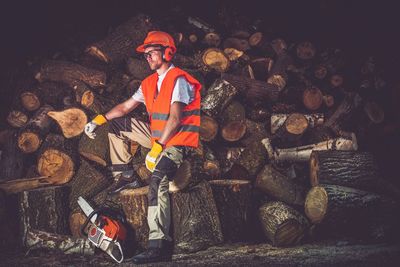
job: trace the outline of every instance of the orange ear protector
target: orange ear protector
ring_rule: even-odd
[[[170,47],[166,47],[164,50],[163,59],[168,62],[172,60],[173,55],[173,51]]]

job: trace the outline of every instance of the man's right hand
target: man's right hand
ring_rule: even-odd
[[[99,126],[107,122],[107,119],[102,115],[97,115],[94,119],[85,125],[84,131],[87,136],[92,139],[94,139],[96,136],[95,131],[97,128]]]

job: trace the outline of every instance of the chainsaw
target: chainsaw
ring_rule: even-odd
[[[104,208],[94,210],[90,205],[83,197],[79,197],[77,203],[87,217],[85,222],[82,226],[81,231],[84,236],[88,236],[88,240],[107,254],[118,263],[121,263],[124,259],[124,253],[121,245],[125,241],[127,233],[126,229],[123,224],[125,219],[114,211]],[[91,223],[88,227],[89,221]]]

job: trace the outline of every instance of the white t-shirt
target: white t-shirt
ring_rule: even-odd
[[[194,99],[194,93],[193,85],[190,84],[185,78],[181,76],[176,79],[171,99],[171,104],[175,102],[183,102],[181,103],[187,104],[191,103]],[[132,97],[134,99],[145,104],[144,96],[142,90],[142,89],[141,85]],[[163,80],[170,69],[174,68],[174,65],[171,64],[171,65],[166,72],[158,76],[157,89],[159,94],[161,86]]]

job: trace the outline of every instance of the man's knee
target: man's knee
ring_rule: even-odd
[[[120,135],[121,131],[130,132],[132,131],[131,119],[129,117],[125,116],[124,117],[116,118],[112,120],[111,119],[109,130],[109,132],[116,135]]]
[[[155,172],[160,173],[167,176],[168,180],[173,180],[174,176],[176,173],[177,169],[177,165],[174,161],[167,157],[163,156],[157,164],[155,168],[154,174]]]

